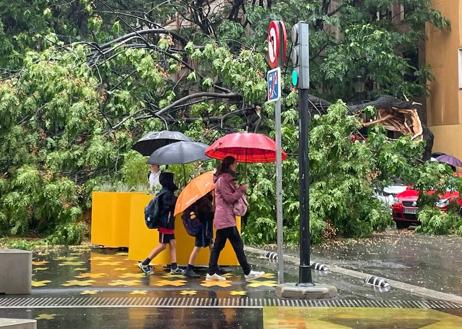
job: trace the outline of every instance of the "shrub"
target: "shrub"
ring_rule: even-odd
[[[462,224],[462,218],[456,213],[451,211],[447,212],[440,211],[440,210],[430,206],[426,206],[419,213],[418,217],[422,224],[416,228],[416,232],[429,234],[442,235],[453,233],[461,234]]]
[[[33,250],[35,244],[32,242],[25,239],[16,239],[9,241],[6,243],[6,247],[12,249],[31,250]]]
[[[73,245],[80,244],[88,234],[89,230],[86,224],[82,222],[70,222],[72,223],[62,224],[57,227],[55,232],[48,236],[46,240],[52,244],[69,245]]]

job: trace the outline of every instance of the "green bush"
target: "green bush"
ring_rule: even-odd
[[[55,232],[48,236],[46,240],[51,244],[68,245],[73,245],[80,244],[88,235],[89,231],[87,225],[83,222],[71,222],[71,223],[59,225],[56,229]]]
[[[6,247],[12,249],[31,250],[33,250],[35,245],[35,243],[31,241],[24,239],[13,239],[15,240],[11,240],[6,243]]]
[[[453,233],[461,235],[462,222],[462,218],[456,213],[452,211],[444,212],[431,206],[426,206],[419,213],[419,221],[421,221],[421,225],[416,228],[416,232],[428,234],[440,235],[444,235],[448,234]]]

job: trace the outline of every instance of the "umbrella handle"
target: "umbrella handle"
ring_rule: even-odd
[[[185,168],[184,164],[182,164],[183,172],[183,188],[186,187],[186,175]]]

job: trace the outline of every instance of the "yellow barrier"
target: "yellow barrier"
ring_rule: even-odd
[[[92,212],[91,235],[91,243],[95,245],[101,245],[105,247],[129,247],[129,232],[130,202],[134,193],[120,192],[92,192]]]
[[[144,220],[144,208],[152,198],[152,195],[142,194],[133,194],[131,201],[129,239],[129,253],[128,258],[131,260],[141,260],[145,259],[151,250],[159,243],[158,231],[147,229]],[[181,216],[175,217],[175,235],[177,247],[177,263],[183,265],[188,264],[189,256],[194,246],[195,239],[187,233],[182,222]],[[228,241],[223,251],[221,252],[219,261],[220,265],[238,265],[237,259],[231,245]],[[208,265],[208,262],[210,253],[208,248],[202,248],[196,260],[196,265]],[[164,265],[170,263],[169,249],[168,248],[155,258],[152,264],[157,264]],[[240,232],[240,218],[237,223]]]
[[[158,230],[148,230],[144,221],[144,209],[154,195],[137,192],[92,192],[92,201],[91,244],[96,245],[101,245],[105,247],[129,247],[129,260],[143,260],[158,243]],[[177,245],[177,262],[183,265],[188,263],[190,253],[194,246],[195,239],[187,233],[182,222],[181,216],[177,216],[175,220],[175,234]],[[228,241],[220,256],[219,265],[239,265],[231,245]],[[196,260],[196,265],[208,265],[210,252],[208,248],[202,248]],[[153,263],[163,265],[170,263],[169,248],[157,256]],[[240,217],[237,221],[237,227],[240,232]]]

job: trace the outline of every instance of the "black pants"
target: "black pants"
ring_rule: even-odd
[[[243,242],[238,231],[236,227],[231,227],[227,228],[216,230],[216,236],[214,244],[211,253],[209,263],[209,272],[210,276],[218,272],[218,260],[220,253],[226,244],[226,240],[230,239],[229,240],[238,259],[240,265],[245,275],[249,274],[251,270],[250,266],[247,261],[246,257],[244,253]]]

